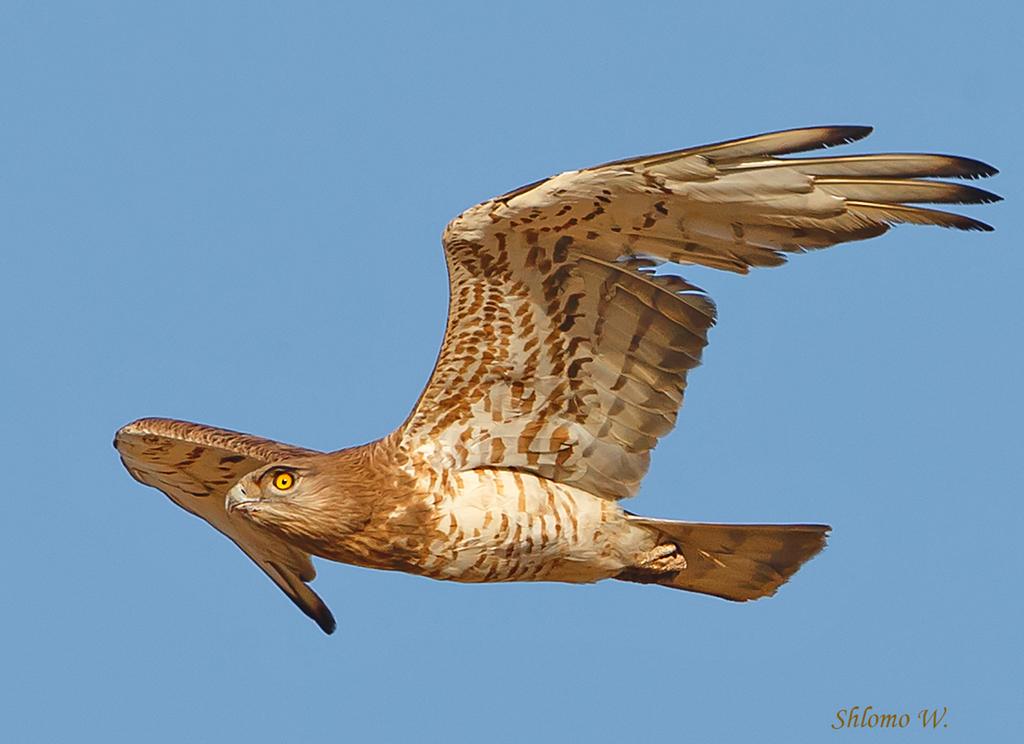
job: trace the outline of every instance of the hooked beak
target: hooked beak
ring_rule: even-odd
[[[258,499],[248,498],[244,487],[240,481],[233,487],[229,491],[226,496],[225,503],[225,507],[228,513],[232,513],[236,511],[241,511],[245,513],[251,512],[258,502]]]

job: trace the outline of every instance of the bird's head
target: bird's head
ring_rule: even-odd
[[[382,510],[382,494],[404,492],[412,486],[385,464],[369,462],[375,448],[364,446],[327,453],[297,453],[291,457],[270,463],[244,475],[226,494],[225,507],[231,518],[247,520],[313,555],[352,562],[348,537],[367,530],[374,515]]]
[[[280,533],[292,542],[304,542],[321,539],[325,532],[336,536],[351,532],[359,521],[358,506],[338,490],[338,483],[322,456],[309,456],[270,464],[245,475],[227,492],[224,508],[233,516],[248,519],[264,528]]]
[[[225,506],[229,512],[251,515],[281,511],[297,506],[310,497],[317,489],[317,469],[301,462],[281,462],[262,467],[243,476],[227,493]]]

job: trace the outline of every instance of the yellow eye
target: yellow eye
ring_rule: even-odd
[[[294,476],[290,473],[286,472],[280,472],[273,478],[273,484],[276,489],[280,491],[286,491],[292,488],[295,482]]]

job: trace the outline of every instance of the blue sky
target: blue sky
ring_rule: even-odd
[[[795,4],[563,3],[348,6],[338,3],[4,3],[0,11],[0,279],[0,409],[3,413],[5,610],[0,616],[0,736],[9,741],[646,741],[824,741],[839,709],[857,705],[898,712],[948,706],[944,741],[974,741],[1018,729],[1021,683],[1021,220],[1021,13],[1004,3]],[[143,414],[187,418],[327,450],[376,438],[402,422],[428,376],[442,334],[447,285],[438,235],[449,218],[481,199],[567,168],[772,129],[822,123],[874,124],[877,133],[851,150],[926,150],[980,157],[1004,171],[986,185],[1008,200],[968,211],[998,227],[988,235],[908,227],[743,277],[685,270],[717,299],[721,316],[675,432],[660,444],[634,511],[661,517],[725,521],[826,521],[835,527],[829,547],[773,599],[745,605],[632,584],[459,586],[321,562],[316,587],[338,616],[338,633],[324,637],[224,538],[125,474],[109,444],[116,427]]]

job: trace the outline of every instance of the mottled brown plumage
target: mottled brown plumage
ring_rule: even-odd
[[[335,621],[308,583],[315,575],[309,556],[465,582],[544,580],[585,582],[614,577],[744,600],[770,595],[824,545],[826,525],[710,525],[647,519],[624,512],[616,502],[635,493],[649,466],[650,451],[675,424],[689,370],[698,365],[716,312],[711,299],[680,277],[652,272],[660,263],[697,264],[746,274],[750,267],[780,265],[788,254],[876,236],[901,221],[981,231],[991,227],[965,216],[911,205],[919,203],[985,203],[999,198],[972,186],[921,179],[990,176],[997,171],[978,161],[942,155],[901,154],[806,158],[780,156],[851,142],[870,133],[865,127],[823,127],[785,131],[567,172],[480,204],[451,221],[443,234],[451,288],[447,333],[432,377],[404,426],[378,442],[333,453],[321,453],[196,424],[147,418],[122,427],[114,440],[128,470],[231,538],[327,633]]]

